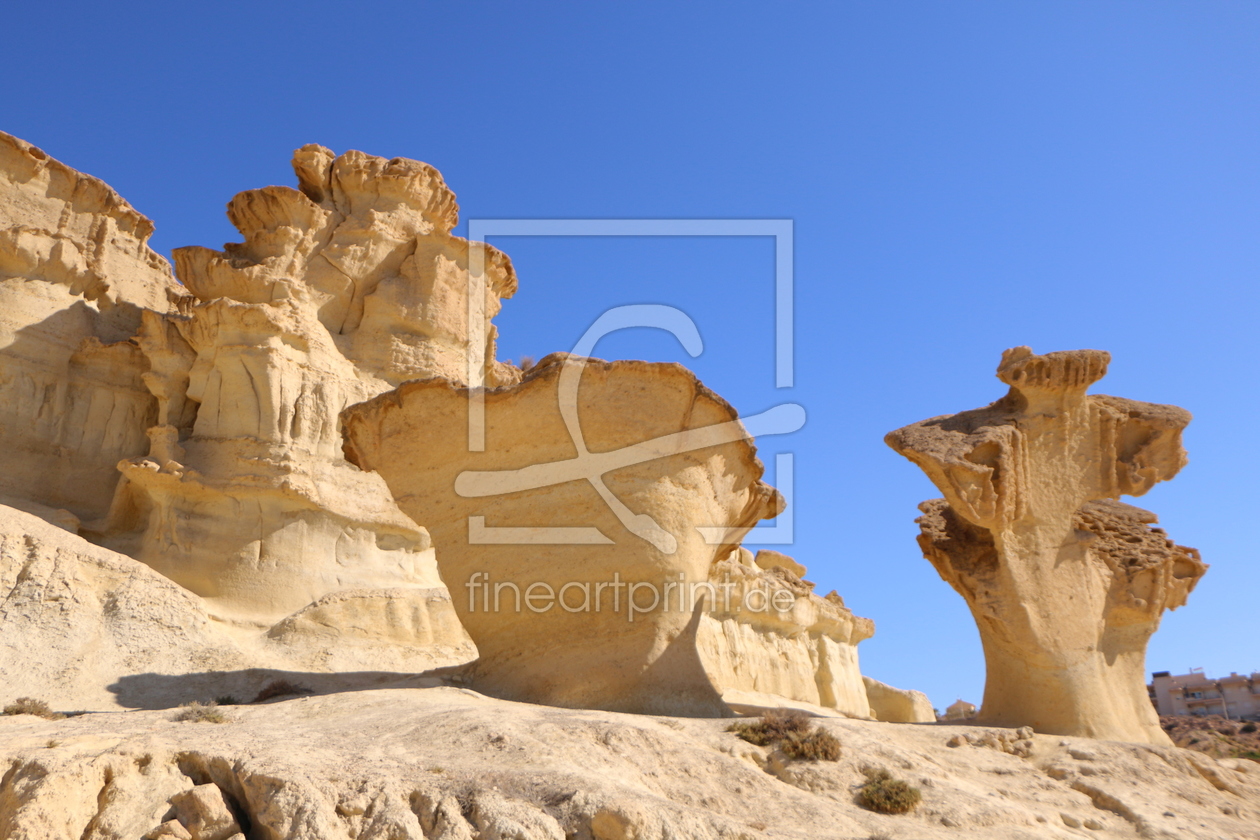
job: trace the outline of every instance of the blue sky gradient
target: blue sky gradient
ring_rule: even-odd
[[[823,593],[835,587],[858,614],[875,618],[878,634],[859,649],[866,674],[927,692],[937,707],[981,696],[984,671],[977,633],[963,602],[917,552],[916,503],[938,494],[920,471],[881,443],[885,432],[927,417],[982,406],[1005,392],[992,373],[1004,348],[1027,343],[1038,352],[1093,347],[1113,352],[1112,373],[1094,390],[1191,409],[1189,468],[1136,503],[1156,511],[1173,540],[1200,548],[1211,569],[1185,608],[1169,615],[1150,646],[1148,670],[1258,670],[1256,513],[1260,260],[1260,4],[1237,2],[537,3],[16,4],[8,8],[1,128],[108,182],[156,223],[155,249],[238,240],[222,209],[238,190],[293,182],[289,154],[304,142],[424,160],[438,167],[459,196],[464,218],[793,218],[795,225],[796,388],[773,387],[773,245],[770,239],[500,238],[522,281],[498,320],[501,358],[566,350],[607,307],[631,303],[670,303],[694,317],[706,346],[694,361],[667,335],[636,329],[603,340],[598,355],[683,361],[746,414],[789,400],[806,406],[810,420],[798,434],[758,441],[763,456],[796,452],[796,555]]]

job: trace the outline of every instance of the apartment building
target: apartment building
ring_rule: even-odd
[[[1161,715],[1219,715],[1232,719],[1260,717],[1260,672],[1254,672],[1249,675],[1231,673],[1228,677],[1208,678],[1200,667],[1182,675],[1171,675],[1168,671],[1154,672],[1148,688],[1152,702]]]

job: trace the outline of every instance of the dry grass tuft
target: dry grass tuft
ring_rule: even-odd
[[[788,758],[813,761],[838,761],[842,754],[842,747],[838,739],[826,730],[817,729],[807,734],[791,733],[779,742],[779,747]]]
[[[181,711],[172,719],[178,722],[212,723],[217,724],[229,723],[231,719],[219,709],[216,705],[197,702],[192,702],[180,706]]]
[[[21,697],[14,702],[5,706],[3,710],[3,715],[31,715],[50,720],[64,719],[66,715],[54,712],[45,701],[29,697]]]
[[[822,760],[835,761],[840,758],[842,751],[840,742],[826,730],[816,729],[811,718],[802,711],[791,709],[780,709],[766,712],[758,722],[737,722],[727,730],[756,745],[777,747],[790,759],[817,761]]]
[[[751,723],[737,722],[727,730],[736,734],[744,740],[759,746],[768,746],[776,743],[793,734],[804,736],[813,728],[809,716],[799,710],[789,709],[779,709],[766,712],[759,721]]]
[[[858,792],[858,803],[864,808],[878,813],[889,814],[905,814],[916,808],[921,801],[921,794],[919,789],[913,787],[903,780],[894,778],[886,769],[866,771],[867,779]]]

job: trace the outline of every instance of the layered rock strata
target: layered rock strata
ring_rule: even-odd
[[[145,377],[158,405],[149,454],[121,465],[125,480],[104,539],[212,602],[220,614],[271,622],[334,591],[351,587],[440,590],[428,532],[398,509],[380,476],[362,472],[342,459],[338,413],[411,377],[442,375],[457,381],[498,382],[516,371],[494,362],[492,317],[517,283],[509,261],[491,248],[480,273],[469,271],[467,242],[449,234],[457,220],[454,196],[431,166],[306,146],[294,153],[299,189],[268,187],[239,194],[228,204],[228,216],[246,240],[218,252],[199,247],[176,250],[176,273],[192,296],[181,299],[178,315],[146,318],[137,341],[152,370]],[[467,326],[470,293],[485,314],[478,330]]]
[[[167,313],[180,290],[166,261],[146,245],[154,226],[102,181],[75,171],[27,143],[0,131],[0,437],[5,441],[5,468],[0,471],[0,500],[28,501],[53,511],[66,510],[64,521],[97,519],[107,512],[118,481],[117,461],[142,454],[149,448],[144,431],[156,420],[157,404],[143,382],[149,365],[133,338],[144,313]]]
[[[429,531],[399,508],[383,478],[343,459],[339,412],[410,380],[440,377],[447,387],[507,388],[521,381],[521,370],[494,360],[494,316],[517,284],[506,256],[451,235],[458,207],[438,172],[424,163],[305,146],[293,155],[298,188],[268,187],[238,194],[227,211],[244,240],[218,251],[195,247],[176,250],[176,273],[145,244],[153,225],[100,181],[74,171],[20,140],[0,134],[0,427],[11,450],[0,485],[0,540],[6,540],[0,572],[15,581],[0,623],[19,636],[44,623],[65,643],[36,668],[18,645],[0,656],[0,672],[24,673],[30,690],[88,708],[160,703],[193,682],[155,680],[156,694],[121,678],[148,659],[166,676],[251,670],[248,664],[329,670],[459,662],[473,651],[438,573]],[[738,693],[772,706],[786,701],[862,717],[869,713],[854,646],[872,631],[835,597],[814,596],[803,566],[782,554],[737,549],[741,534],[778,504],[731,409],[681,370],[619,362],[612,380],[582,412],[600,416],[591,445],[651,444],[654,435],[717,424],[730,439],[624,466],[605,483],[582,482],[588,493],[570,513],[609,504],[612,540],[646,552],[626,568],[607,560],[601,568],[652,586],[659,601],[697,583],[715,594],[664,619],[639,616],[625,648],[643,655],[611,668],[642,689],[628,706],[652,709],[651,693],[676,686],[696,709],[723,712],[718,693]],[[590,686],[565,687],[559,676],[536,694],[579,705]],[[554,424],[519,450],[569,453]],[[444,421],[421,431],[455,448],[470,432]],[[37,536],[11,508],[40,517],[70,534]],[[130,651],[92,661],[82,635]],[[633,485],[656,513],[633,513],[618,495]],[[168,656],[157,652],[166,625],[184,627]],[[184,588],[168,590],[128,558],[136,558]],[[506,683],[534,680],[512,663],[503,667]],[[742,603],[754,589],[767,593],[759,609]],[[670,408],[663,423],[650,419],[657,399]],[[734,605],[715,596],[723,581],[734,589]],[[110,604],[155,604],[116,615]]]
[[[430,528],[439,545],[438,566],[480,654],[472,685],[497,696],[564,706],[640,712],[706,715],[727,713],[697,654],[696,634],[710,598],[709,575],[715,560],[728,556],[755,522],[779,513],[783,497],[761,481],[762,467],[733,409],[679,365],[638,362],[606,362],[556,354],[541,361],[517,386],[474,392],[439,379],[411,383],[343,413],[347,457],[362,468],[379,471],[405,511]],[[484,451],[469,451],[470,398],[483,400]]]
[[[776,552],[763,550],[755,557],[743,546],[712,566],[709,577],[715,591],[699,627],[698,642],[701,661],[711,681],[733,707],[782,705],[784,700],[829,709],[851,716],[867,717],[870,709],[858,663],[857,644],[875,633],[872,620],[855,616],[835,591],[822,598],[813,593],[814,585],[801,579],[795,570],[806,571],[802,565]]]
[[[0,706],[22,696],[34,696],[65,710],[111,711],[139,708],[163,708],[230,695],[247,702],[275,678],[316,690],[354,689],[399,680],[415,673],[468,661],[477,653],[461,628],[445,589],[426,592],[427,601],[399,597],[397,591],[350,590],[332,594],[263,632],[245,632],[213,619],[203,600],[134,559],[100,547],[28,513],[0,505]]]
[[[980,721],[1010,726],[1032,725],[1038,732],[1168,744],[1146,692],[1144,663],[1146,645],[1164,610],[1180,607],[1206,569],[1195,550],[1176,545],[1155,527],[1155,514],[1115,501],[1122,495],[1142,495],[1156,483],[1173,477],[1187,461],[1180,436],[1191,415],[1180,408],[1086,393],[1089,385],[1105,376],[1109,354],[1088,350],[1036,355],[1025,347],[1005,351],[997,376],[1011,388],[1007,395],[988,407],[923,421],[888,434],[886,443],[922,468],[946,497],[922,504],[920,546],[941,575],[966,599],[980,630],[988,671]]]

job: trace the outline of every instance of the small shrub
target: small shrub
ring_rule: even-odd
[[[780,748],[789,758],[813,761],[838,761],[842,754],[842,748],[839,740],[825,730],[817,729],[807,734],[791,733],[778,744]]]
[[[863,807],[874,812],[886,814],[904,814],[914,809],[922,801],[919,789],[913,787],[903,780],[894,778],[886,769],[867,772],[867,780],[858,791],[858,803]]]
[[[224,695],[216,698],[215,697],[214,704],[218,706],[230,706],[241,705],[238,699],[232,695]]]
[[[1243,733],[1253,733],[1257,731],[1257,724],[1254,722],[1247,722],[1239,729]]]
[[[267,684],[254,699],[252,703],[260,703],[273,698],[287,696],[308,695],[312,693],[311,689],[286,679],[276,679]]]
[[[55,749],[61,745],[61,741],[54,739],[50,739],[45,745],[47,749]]]
[[[727,730],[734,733],[744,740],[759,746],[769,746],[794,734],[803,736],[809,733],[812,727],[811,719],[803,712],[791,708],[767,711],[758,722],[753,723],[737,722]]]
[[[1236,757],[1250,760],[1260,762],[1260,750],[1248,750],[1246,751],[1239,751],[1236,753]]]
[[[64,719],[65,715],[53,712],[46,702],[38,699],[27,697],[23,697],[18,699],[13,703],[6,705],[3,709],[3,715],[31,715],[50,720]]]
[[[229,717],[213,704],[204,704],[197,701],[181,705],[181,710],[173,719],[178,722],[189,722],[222,724],[230,721]]]
[[[778,747],[789,759],[837,761],[842,751],[840,742],[826,730],[816,729],[810,717],[802,711],[791,709],[780,709],[766,712],[758,722],[737,722],[727,729],[744,740],[759,746]]]

